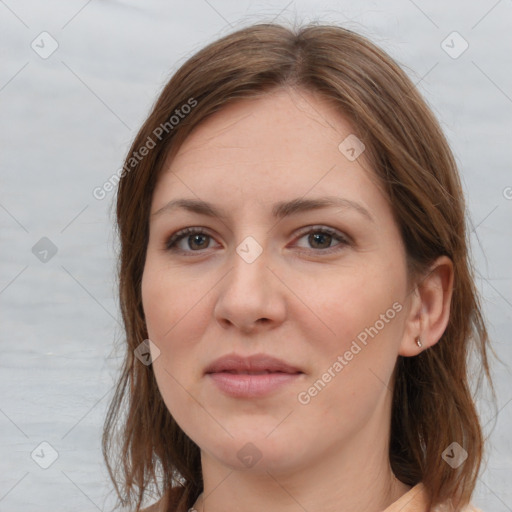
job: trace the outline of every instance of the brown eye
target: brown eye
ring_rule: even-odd
[[[316,233],[308,235],[308,241],[312,246],[316,246],[316,248],[324,249],[330,247],[330,244],[333,238],[333,236],[329,234],[316,232]],[[318,247],[317,245],[318,244],[322,247]]]
[[[330,228],[324,227],[310,228],[310,229],[302,234],[299,240],[307,237],[308,248],[317,249],[317,252],[321,251],[324,252],[331,252],[339,250],[343,247],[350,244],[349,240],[339,232]],[[331,245],[333,241],[338,241],[339,243]]]
[[[214,238],[205,232],[205,228],[197,227],[191,227],[179,231],[172,235],[167,241],[165,245],[165,250],[182,254],[201,253],[202,250],[210,248],[210,242]],[[308,230],[303,232],[299,239],[307,239],[308,247],[301,247],[317,253],[329,253],[341,250],[345,246],[350,245],[350,240],[341,233],[336,230],[326,227],[310,227]]]
[[[187,240],[190,248],[194,248],[201,249],[208,248],[206,247],[205,246],[205,239],[209,238],[208,235],[200,234],[194,234],[188,236]]]
[[[210,241],[212,237],[204,232],[204,228],[187,228],[174,234],[167,240],[165,248],[170,251],[189,252],[197,252],[203,249],[207,249]],[[177,246],[184,240],[185,242],[185,248]]]

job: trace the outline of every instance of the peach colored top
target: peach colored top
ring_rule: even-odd
[[[384,510],[381,512],[455,512],[452,506],[451,508],[447,505],[439,505],[428,511],[427,508],[427,490],[421,482],[413,487],[396,501]],[[167,508],[166,506],[165,499],[164,499],[143,510],[143,512],[161,512]],[[470,504],[461,510],[456,512],[483,512]]]
[[[396,501],[386,508],[383,512],[456,512],[448,505],[439,505],[428,511],[427,508],[427,492],[423,484],[419,483],[413,487]],[[459,512],[483,512],[470,504]]]

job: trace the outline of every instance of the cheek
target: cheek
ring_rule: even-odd
[[[175,280],[179,273],[153,264],[151,257],[148,257],[141,284],[141,294],[149,339],[158,347],[160,353],[153,363],[156,380],[166,406],[179,424],[182,418],[189,418],[196,403],[187,391],[201,372],[198,355],[199,343],[209,317],[201,312],[205,302],[200,300],[199,292],[203,289],[193,284]]]
[[[397,272],[370,271],[368,266],[365,272],[347,272],[335,282],[331,282],[323,288],[322,300],[317,300],[315,307],[321,314],[322,323],[327,327],[323,328],[324,335],[315,337],[313,325],[318,326],[318,321],[310,323],[308,337],[314,351],[318,356],[309,384],[321,390],[314,399],[318,407],[330,415],[341,410],[350,414],[366,414],[368,409],[387,386],[395,365],[404,324],[404,307],[399,301],[401,296],[402,278]],[[329,413],[329,408],[334,403],[338,404]]]
[[[301,390],[300,403],[305,405],[299,405],[307,417],[322,418],[323,431],[316,433],[321,437],[317,442],[322,443],[322,434],[328,437],[345,436],[361,428],[376,414],[380,415],[384,414],[386,401],[390,399],[391,378],[396,361],[402,321],[399,313],[392,306],[392,297],[385,293],[379,297],[372,294],[372,301],[353,301],[349,309],[339,302],[340,311],[334,326],[338,336],[323,337],[324,346],[317,345],[314,351],[318,358],[308,383]],[[381,320],[381,313],[387,321]]]
[[[148,257],[142,279],[141,287],[142,301],[149,337],[165,350],[179,339],[193,338],[194,326],[199,327],[202,316],[197,313],[201,308],[201,292],[204,297],[204,287],[192,280],[183,281],[183,273],[167,267],[165,263],[155,262],[156,258]],[[176,334],[185,329],[189,334],[186,338]]]
[[[371,265],[367,265],[363,268],[345,268],[330,275],[328,279],[320,279],[312,275],[310,282],[305,284],[303,289],[309,309],[308,316],[312,319],[309,323],[312,330],[314,324],[317,329],[317,336],[324,340],[324,345],[329,353],[342,353],[350,348],[352,341],[358,339],[363,345],[373,339],[377,340],[394,338],[400,323],[400,304],[393,305],[402,295],[402,277],[391,269],[379,269]],[[315,339],[311,332],[311,340]]]

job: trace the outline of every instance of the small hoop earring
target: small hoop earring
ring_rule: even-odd
[[[416,339],[416,343],[418,347],[422,347],[422,344],[420,336],[419,335]]]

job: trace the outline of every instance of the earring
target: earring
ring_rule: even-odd
[[[419,335],[416,339],[416,343],[418,347],[422,347],[422,344],[420,336]]]

